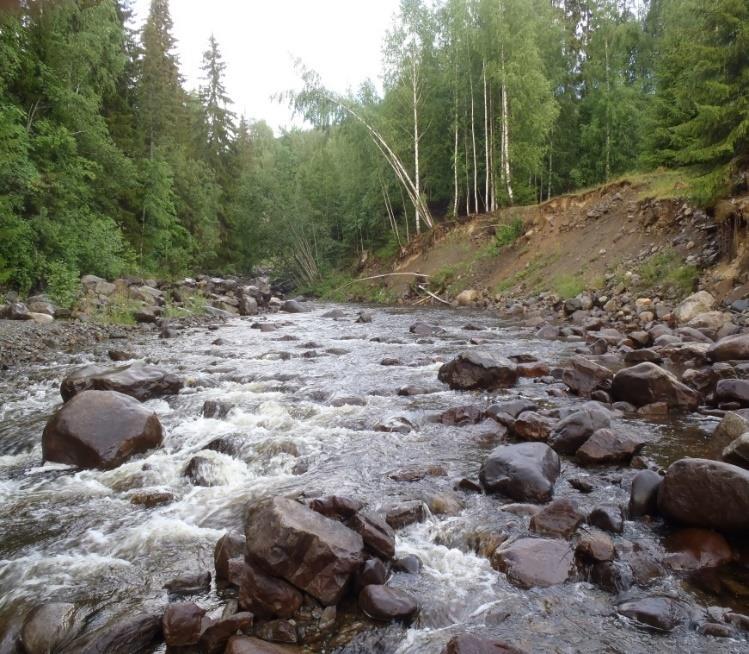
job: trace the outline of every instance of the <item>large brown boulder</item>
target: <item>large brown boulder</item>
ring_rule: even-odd
[[[653,363],[645,362],[635,366],[623,369],[615,374],[612,386],[612,390],[615,400],[628,402],[638,407],[659,402],[665,402],[669,407],[687,410],[694,410],[699,406],[700,396],[697,392],[680,382],[674,375]]]
[[[280,577],[319,600],[324,605],[336,605],[345,592],[350,576],[358,569],[364,558],[364,544],[361,536],[341,523],[326,517],[292,500],[281,497],[274,497],[249,505],[245,521],[245,532],[247,539],[246,558],[268,574]]]
[[[183,386],[183,382],[180,378],[157,367],[138,363],[132,365],[110,369],[99,366],[88,366],[73,373],[64,379],[59,390],[65,403],[78,393],[88,390],[115,391],[131,396],[141,401],[156,397],[178,393]]]
[[[647,441],[642,437],[633,433],[625,433],[621,431],[604,428],[596,431],[590,437],[576,452],[576,458],[582,465],[594,465],[628,463],[637,452],[644,447]]]
[[[568,579],[574,564],[574,548],[564,540],[536,538],[521,538],[497,550],[492,559],[492,564],[507,576],[512,583],[523,588],[540,587],[547,587],[563,583]]]
[[[264,641],[257,638],[245,636],[232,636],[229,640],[224,654],[299,654],[300,650],[296,647],[283,645]]]
[[[715,399],[717,403],[737,403],[743,407],[749,406],[749,380],[739,379],[722,379],[717,382],[715,393]]]
[[[749,360],[749,333],[744,333],[726,337],[721,339],[707,350],[707,358],[712,361],[717,362],[735,360]]]
[[[589,396],[594,390],[609,390],[613,377],[613,373],[608,369],[603,366],[581,356],[574,356],[571,361],[571,367],[564,369],[562,376],[562,380],[570,389],[574,393],[581,396]]]
[[[402,590],[381,585],[372,584],[365,587],[361,592],[358,599],[359,606],[364,613],[371,618],[384,621],[395,620],[409,620],[418,612],[418,604],[412,596]]]
[[[42,450],[43,460],[89,468],[111,469],[120,465],[132,456],[159,446],[163,440],[163,432],[161,424],[155,413],[147,409],[136,400],[126,395],[111,391],[84,391],[62,406],[46,425],[42,439]]]
[[[487,492],[500,493],[516,501],[546,502],[552,498],[555,484],[560,472],[560,461],[558,455],[544,443],[520,443],[500,446],[492,451],[482,466],[480,472],[480,483]]]
[[[676,462],[669,467],[658,491],[658,505],[660,512],[670,519],[687,525],[717,529],[723,531],[743,531],[749,529],[749,471],[727,463],[705,459],[687,458]]]
[[[514,385],[518,378],[517,365],[508,359],[500,358],[485,353],[470,351],[460,355],[440,368],[438,375],[439,380],[454,389],[465,390],[493,390]]]
[[[571,413],[558,422],[549,436],[548,443],[554,450],[560,454],[572,455],[598,430],[609,427],[611,423],[611,413],[602,406],[594,402],[588,402],[580,409]]]
[[[467,634],[453,637],[447,644],[441,654],[523,654],[523,651],[512,646],[502,641],[483,639]]]
[[[229,561],[229,577],[231,582],[239,588],[238,600],[240,608],[251,612],[261,618],[292,618],[303,602],[303,596],[296,588],[284,580],[264,574],[255,566],[239,558]]]

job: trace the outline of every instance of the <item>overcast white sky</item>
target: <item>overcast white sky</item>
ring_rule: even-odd
[[[226,87],[235,104],[234,110],[252,119],[265,119],[275,130],[292,124],[289,109],[269,99],[272,94],[298,87],[300,83],[293,70],[293,59],[299,57],[308,66],[319,72],[325,85],[339,92],[358,87],[367,77],[380,84],[382,41],[398,5],[398,0],[171,0],[170,5],[182,71],[190,89],[200,85],[200,62],[211,32],[215,34],[227,65]],[[136,0],[135,5],[139,26],[147,15],[151,0]]]

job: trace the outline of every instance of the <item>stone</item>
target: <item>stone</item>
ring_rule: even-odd
[[[436,325],[432,325],[422,322],[415,322],[409,329],[410,332],[416,336],[425,337],[442,335],[446,333],[444,329]]]
[[[427,511],[424,502],[420,500],[409,500],[401,503],[387,510],[386,517],[387,524],[394,529],[399,529],[414,523],[424,521],[427,517]]]
[[[607,503],[595,507],[588,516],[587,523],[607,532],[618,533],[622,533],[624,528],[624,520],[621,508],[618,505]]]
[[[709,360],[715,362],[738,360],[749,360],[749,333],[744,333],[723,338],[708,348],[706,355]]]
[[[170,647],[181,647],[194,645],[198,643],[203,629],[205,610],[193,603],[174,603],[167,606],[162,619],[162,626],[165,643]]]
[[[599,532],[591,532],[582,536],[576,545],[575,552],[576,557],[584,563],[591,563],[611,561],[615,558],[615,551],[613,543],[611,539],[607,534]]]
[[[575,502],[567,498],[562,498],[553,501],[530,518],[530,530],[541,535],[569,539],[583,521],[584,516],[578,509]]]
[[[19,643],[21,650],[27,654],[45,654],[58,651],[74,635],[73,631],[76,625],[76,606],[70,603],[55,602],[41,605],[31,610],[24,620],[20,634]]]
[[[624,361],[628,366],[634,366],[640,363],[647,362],[659,364],[663,361],[662,356],[655,350],[646,348],[646,349],[633,350],[625,354]]]
[[[79,370],[64,379],[60,388],[62,399],[66,402],[79,393],[86,390],[115,391],[131,396],[141,401],[149,399],[178,393],[183,386],[183,381],[176,376],[156,367],[137,362],[131,365],[112,369],[95,366],[90,366]]]
[[[162,629],[161,621],[159,616],[142,613],[131,616],[119,617],[100,628],[74,641],[65,651],[78,652],[82,654],[138,654],[153,651],[161,637]],[[205,654],[214,654],[212,651]]]
[[[503,641],[483,639],[468,634],[455,636],[450,640],[440,654],[524,654],[523,650],[518,649]]]
[[[250,295],[243,293],[238,293],[238,307],[240,316],[253,316],[258,314],[259,311],[257,299]]]
[[[517,419],[511,424],[510,429],[511,433],[516,437],[525,441],[536,441],[545,442],[548,438],[551,431],[554,426],[555,420],[532,411],[528,411],[519,415]]]
[[[565,368],[562,375],[562,380],[570,389],[575,394],[586,397],[596,390],[609,390],[613,377],[613,373],[608,369],[592,361],[580,356],[574,356],[571,361],[572,368]]]
[[[638,435],[605,428],[594,432],[576,452],[576,459],[583,465],[603,465],[627,463],[631,460],[633,456],[643,448],[647,441]]]
[[[133,456],[160,446],[163,440],[163,429],[156,414],[142,406],[138,401],[126,395],[111,391],[84,391],[65,404],[54,414],[45,427],[42,438],[42,454],[43,460],[86,468],[112,469],[120,465]]]
[[[231,637],[235,636],[238,631],[249,633],[254,621],[254,617],[251,613],[245,612],[239,612],[221,619],[215,623],[207,627],[202,633],[198,644],[198,648],[201,654],[223,654],[227,643]]]
[[[358,594],[364,587],[370,585],[384,585],[388,578],[388,567],[379,559],[373,558],[364,562],[355,576],[355,589]]]
[[[368,585],[359,594],[358,601],[360,609],[369,617],[376,620],[384,621],[399,620],[410,621],[418,611],[418,604],[412,596],[401,590],[392,588],[382,585]]]
[[[677,531],[667,536],[663,544],[669,553],[666,559],[667,564],[674,570],[695,570],[703,568],[715,568],[731,562],[734,558],[733,550],[724,536],[714,531],[698,528],[685,528]]]
[[[302,313],[306,312],[306,308],[302,304],[302,303],[296,300],[287,300],[281,305],[280,310],[287,313]]]
[[[711,440],[719,444],[729,444],[743,434],[749,431],[749,410],[740,410],[738,411],[730,411],[725,413],[721,421],[712,434]]]
[[[648,515],[653,516],[658,514],[658,490],[664,478],[655,471],[646,469],[638,472],[632,480],[628,510],[629,517],[632,519]]]
[[[749,431],[737,438],[724,448],[721,457],[723,461],[749,470]]]
[[[611,422],[611,413],[599,404],[590,402],[580,409],[569,414],[557,423],[549,436],[548,443],[559,454],[573,455],[597,430],[609,427]]]
[[[705,291],[700,291],[689,296],[675,309],[674,314],[679,323],[685,324],[700,314],[710,311],[716,306],[716,299],[709,293]]]
[[[422,567],[421,559],[414,555],[407,555],[403,557],[397,558],[393,561],[393,571],[402,572],[410,574],[417,574],[421,571]]]
[[[131,505],[142,506],[147,509],[171,503],[176,499],[173,493],[166,491],[144,491],[133,494],[130,498]]]
[[[500,547],[495,553],[492,559],[492,565],[506,574],[509,581],[514,584],[523,588],[542,587],[548,587],[563,583],[569,578],[574,562],[574,549],[565,541],[554,539],[530,538],[521,538],[506,546]]]
[[[255,635],[264,640],[274,642],[293,644],[300,642],[295,620],[281,620],[279,619],[260,623],[255,628]]]
[[[560,472],[560,461],[558,455],[544,443],[522,443],[500,446],[494,449],[482,465],[480,473],[480,481],[483,488],[489,493],[500,493],[516,501],[547,502],[552,498],[555,484]]]
[[[683,613],[677,601],[671,598],[662,596],[654,596],[619,604],[617,608],[618,613],[644,626],[654,628],[666,632],[671,631],[682,622],[684,618]]]
[[[221,463],[215,459],[206,456],[196,455],[189,460],[183,472],[183,476],[187,478],[192,485],[206,487],[220,486],[226,483],[223,473],[223,469]]]
[[[669,407],[686,410],[695,410],[700,404],[700,394],[682,383],[671,373],[653,363],[645,362],[632,367],[623,369],[616,373],[612,386],[612,393],[615,400],[628,402],[638,407],[658,402],[666,402]]]
[[[348,520],[363,508],[363,503],[357,500],[346,497],[334,495],[330,495],[312,499],[308,504],[311,509],[325,516],[342,522]]]
[[[465,426],[479,423],[484,419],[485,415],[481,407],[473,405],[456,407],[443,412],[440,416],[440,423],[451,426]]]
[[[360,535],[336,521],[330,519],[292,500],[280,497],[274,497],[249,505],[245,521],[245,532],[247,539],[246,558],[268,574],[280,577],[314,597],[326,606],[336,604],[342,597],[351,576],[359,567],[364,558],[364,543]]]
[[[613,593],[617,593],[628,590],[633,585],[633,576],[632,571],[628,564],[622,561],[601,561],[593,564],[590,570],[590,577],[592,582],[604,590]]]
[[[720,379],[717,383],[715,391],[715,401],[720,404],[736,402],[742,407],[749,407],[749,380],[733,379]]]
[[[709,311],[698,314],[687,323],[688,327],[697,330],[704,330],[709,333],[717,333],[723,326],[732,322],[732,318],[731,313],[719,311]]]
[[[440,368],[438,375],[439,380],[454,389],[461,390],[494,390],[511,386],[515,384],[518,378],[517,365],[508,359],[496,358],[491,355],[474,351],[470,351],[460,355]]]
[[[467,289],[462,291],[456,296],[455,300],[459,306],[472,306],[480,300],[480,292],[475,289]]]
[[[229,561],[243,556],[245,551],[246,541],[245,536],[238,533],[228,532],[218,540],[214,549],[214,562],[216,577],[217,580],[229,580]]]
[[[394,558],[395,552],[395,534],[392,528],[380,515],[370,512],[360,512],[348,521],[348,527],[360,535],[364,543],[365,547],[377,556],[387,560]]]
[[[444,466],[438,465],[424,465],[422,466],[413,466],[399,469],[388,473],[388,477],[394,481],[403,482],[413,482],[421,480],[427,477],[441,477],[447,475],[447,470]]]
[[[661,513],[670,519],[691,526],[711,528],[726,532],[749,530],[749,471],[727,463],[697,458],[686,458],[673,463],[668,469],[658,492],[658,506]]]
[[[252,637],[242,636],[232,636],[227,643],[224,654],[298,654],[298,649],[272,643]]]
[[[502,416],[509,416],[514,419],[524,412],[536,411],[538,407],[535,403],[529,400],[518,399],[491,405],[486,411],[486,416],[502,422],[498,418]]]
[[[168,581],[163,585],[170,595],[174,595],[181,596],[202,593],[210,591],[211,583],[211,576],[210,572],[203,572],[186,575]]]
[[[240,609],[248,611],[261,618],[269,619],[278,618],[291,618],[301,606],[303,602],[303,596],[296,588],[284,580],[265,574],[255,566],[245,561],[241,557],[229,560],[229,577],[231,582],[239,588],[238,600]]]

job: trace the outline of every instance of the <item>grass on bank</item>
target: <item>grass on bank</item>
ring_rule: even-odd
[[[640,278],[640,286],[645,289],[660,286],[683,297],[693,292],[699,277],[699,271],[695,266],[686,264],[681,256],[673,250],[667,250],[654,255],[639,267],[637,273]]]

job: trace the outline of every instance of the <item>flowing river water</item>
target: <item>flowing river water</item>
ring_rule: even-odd
[[[488,422],[466,427],[443,426],[433,418],[451,407],[518,398],[534,399],[543,409],[564,410],[582,400],[550,394],[550,385],[525,379],[512,389],[491,394],[453,392],[436,380],[440,365],[468,347],[471,337],[483,341],[482,348],[502,355],[531,354],[553,366],[563,363],[582,343],[534,339],[531,329],[503,322],[488,312],[417,309],[374,309],[371,324],[355,323],[358,307],[342,306],[342,318],[323,317],[333,306],[316,304],[311,312],[260,318],[280,326],[274,333],[251,329],[249,319],[234,319],[214,330],[193,327],[166,341],[143,334],[126,343],[129,350],[185,377],[189,384],[179,395],[146,402],[159,416],[166,430],[164,446],[110,471],[80,470],[41,464],[41,435],[46,419],[60,403],[59,382],[79,364],[106,361],[106,351],[113,343],[42,366],[4,373],[0,385],[0,625],[43,601],[76,602],[94,625],[132,611],[162,611],[167,599],[164,582],[182,574],[213,569],[213,546],[226,529],[241,529],[243,509],[250,500],[270,495],[335,494],[357,497],[376,510],[404,500],[421,499],[449,510],[397,531],[397,554],[416,554],[424,563],[420,575],[396,573],[389,582],[417,596],[421,614],[411,626],[348,624],[351,637],[327,644],[326,652],[399,654],[438,653],[451,636],[465,632],[501,638],[532,652],[747,652],[746,640],[701,637],[687,622],[668,635],[642,630],[615,612],[617,597],[580,578],[552,588],[524,590],[516,587],[473,550],[481,534],[527,535],[528,517],[502,511],[503,498],[452,490],[456,478],[476,478],[481,463],[498,441]],[[663,466],[682,456],[704,454],[717,420],[696,415],[675,424],[617,419],[618,426],[644,434],[652,441],[644,452]],[[566,458],[555,497],[573,496],[585,513],[602,500],[627,505],[630,469],[581,470]],[[634,587],[626,596],[666,593],[695,608],[716,604],[746,610],[746,599],[704,596],[678,575],[664,574],[647,591]],[[629,520],[615,544],[661,550],[657,529]],[[209,459],[212,486],[192,486],[182,470],[197,452]],[[387,475],[406,466],[443,465],[448,474],[405,483]],[[134,506],[129,497],[143,489],[173,492],[174,502],[152,508]],[[235,457],[202,448],[218,436],[237,437],[241,452]],[[447,334],[430,338],[415,337],[408,328],[417,320],[440,325]],[[201,417],[205,400],[221,400],[235,407],[221,419]],[[410,433],[376,431],[376,425],[401,416],[415,425]],[[580,494],[567,481],[588,474],[596,484],[592,493]],[[207,609],[218,609],[224,602],[215,590],[193,598]],[[408,385],[428,386],[431,393],[399,397],[396,389]],[[384,357],[397,357],[402,365],[381,366]],[[469,322],[483,330],[464,330]]]

